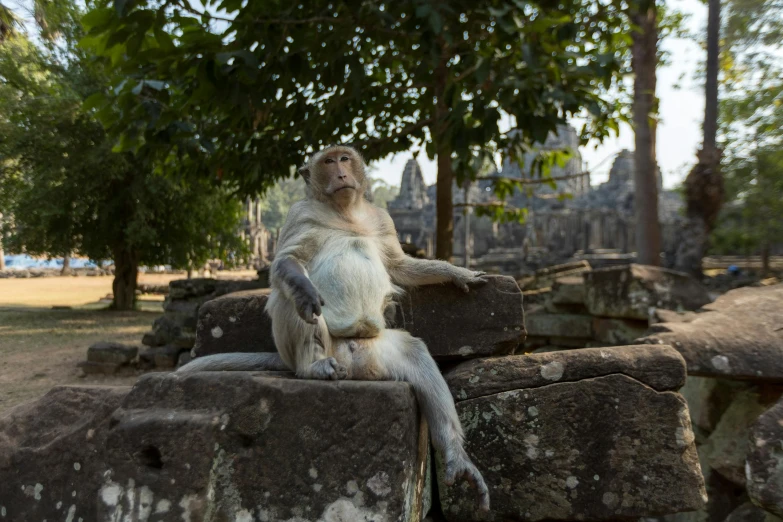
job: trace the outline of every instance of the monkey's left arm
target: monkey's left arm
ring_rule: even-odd
[[[470,284],[486,283],[485,273],[469,270],[441,260],[418,259],[409,256],[404,253],[398,239],[391,218],[384,212],[382,216],[383,222],[382,229],[386,232],[382,239],[386,256],[386,266],[393,282],[398,285],[405,286],[416,286],[451,282],[468,293]]]

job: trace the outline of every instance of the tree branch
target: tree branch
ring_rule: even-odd
[[[545,178],[527,179],[496,175],[486,176],[479,176],[475,179],[479,180],[508,181],[518,184],[527,185],[547,183],[554,181],[556,182],[579,178],[589,175],[589,172],[583,172],[571,175],[560,176]]]
[[[183,2],[175,2],[185,10],[200,17],[207,17],[213,20],[231,23],[249,23],[269,25],[275,24],[288,25],[292,25],[307,24],[317,22],[326,22],[333,23],[344,22],[348,20],[342,20],[338,17],[326,16],[319,16],[302,19],[284,19],[280,18],[274,19],[262,19],[256,18],[248,20],[238,20],[235,18],[228,18],[217,16],[205,11],[201,12],[191,6],[188,0],[183,0]]]
[[[359,142],[354,142],[355,145],[360,147],[362,146],[375,145],[383,143],[396,138],[406,136],[413,132],[429,125],[432,123],[432,118],[427,118],[400,130],[394,134],[388,136],[375,138],[371,138],[367,140]]]

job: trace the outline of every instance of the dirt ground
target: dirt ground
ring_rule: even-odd
[[[119,377],[89,376],[81,377],[82,373],[77,364],[85,359],[87,347],[94,342],[105,340],[140,345],[140,339],[144,332],[150,329],[152,322],[160,313],[146,312],[112,312],[100,310],[56,310],[31,308],[0,309],[0,415],[12,406],[42,396],[54,385],[65,384],[132,385],[137,376]]]
[[[111,291],[112,278],[79,276],[18,279],[0,279],[0,415],[14,405],[40,397],[55,385],[68,384],[132,385],[138,376],[115,377],[83,376],[77,364],[85,359],[88,346],[97,341],[114,341],[140,346],[143,334],[151,328],[152,323],[162,312],[162,296],[144,296],[140,302],[141,311],[127,312],[112,312],[104,310],[109,301],[103,300]],[[174,279],[181,279],[183,275],[142,274],[139,279],[139,284],[165,284]],[[224,275],[231,277],[248,276],[243,272],[231,272]],[[71,309],[51,309],[54,307],[71,307]]]

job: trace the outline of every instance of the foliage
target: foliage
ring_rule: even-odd
[[[123,149],[153,158],[190,157],[179,165],[190,174],[208,178],[214,174],[237,183],[240,191],[249,195],[269,188],[314,149],[333,142],[354,142],[369,161],[402,151],[425,149],[429,157],[447,154],[457,182],[476,175],[475,166],[501,151],[521,163],[524,152],[571,116],[586,111],[590,117],[581,137],[603,137],[616,130],[623,109],[608,93],[627,69],[628,29],[624,2],[613,0],[559,2],[503,0],[490,2],[425,0],[361,2],[346,0],[319,0],[296,3],[226,0],[208,1],[197,8],[185,0],[116,2],[95,7],[84,20],[90,31],[82,44],[109,60],[116,74],[113,85],[88,100]],[[501,131],[501,118],[510,115],[514,132]],[[451,187],[450,172],[443,174]],[[535,175],[547,175],[544,167]]]
[[[783,6],[774,2],[758,2],[754,0],[732,0],[727,2],[726,45],[722,63],[723,70],[722,87],[724,94],[720,108],[720,130],[724,144],[724,158],[722,167],[726,180],[727,205],[720,217],[719,225],[713,234],[714,250],[719,253],[731,253],[757,251],[783,242],[783,175],[783,65],[775,50],[781,47],[780,33],[783,26]]]
[[[374,204],[382,208],[387,208],[388,203],[396,198],[399,193],[399,187],[389,184],[383,180],[371,177],[370,179],[373,199]]]
[[[118,269],[129,268],[132,279],[125,282],[135,288],[136,264],[168,264],[183,268],[202,264],[208,259],[217,257],[229,260],[245,253],[246,249],[236,233],[241,217],[241,204],[224,189],[217,189],[206,179],[185,180],[165,175],[166,165],[150,165],[126,152],[116,154],[103,128],[90,113],[83,110],[83,100],[87,92],[94,92],[105,79],[99,64],[85,62],[82,52],[71,46],[80,35],[78,25],[67,24],[55,27],[60,41],[38,47],[21,33],[0,44],[0,195],[7,218],[5,247],[9,250],[38,255],[60,256],[75,253],[97,260],[113,259]],[[125,253],[137,263],[123,268]],[[128,303],[118,303],[115,286],[115,306],[126,307]]]
[[[298,177],[291,177],[282,180],[278,183],[266,191],[261,201],[261,218],[265,227],[278,233],[282,227],[284,223],[290,208],[295,202],[302,200],[305,196],[305,185],[303,180]]]

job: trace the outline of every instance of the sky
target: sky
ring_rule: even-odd
[[[701,126],[703,121],[704,101],[703,85],[696,83],[693,73],[703,58],[703,52],[694,41],[669,37],[661,46],[669,52],[668,65],[658,68],[657,91],[660,102],[660,118],[657,133],[657,159],[663,175],[664,188],[673,188],[680,184],[696,160],[695,154],[701,143]],[[634,134],[629,126],[621,126],[619,137],[605,140],[602,144],[592,143],[579,150],[591,173],[591,181],[594,185],[606,181],[613,157],[623,148],[634,150]],[[394,185],[399,185],[405,164],[412,156],[408,153],[400,153],[372,163],[372,175]],[[685,24],[691,34],[700,34],[706,29],[707,7],[698,0],[670,0],[668,5],[690,15]],[[429,160],[423,151],[418,158],[426,184],[435,184],[437,170],[435,162]],[[681,89],[674,88],[679,82]]]

